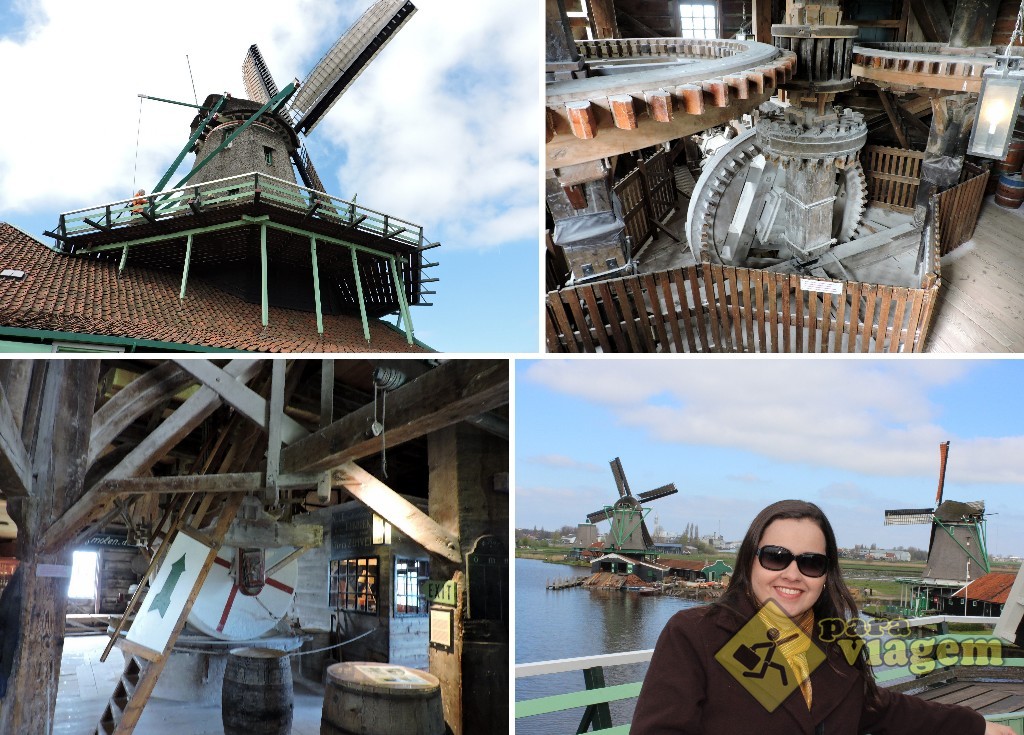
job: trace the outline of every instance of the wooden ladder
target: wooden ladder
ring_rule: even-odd
[[[121,631],[142,595],[137,591],[115,629],[101,660],[105,659],[114,644],[128,653],[124,670],[100,718],[94,735],[130,735],[134,730],[199,593],[217,556],[222,541],[237,513],[244,495],[240,493],[231,493],[227,498],[216,524],[210,533],[205,533],[184,522],[191,516],[193,523],[199,524],[215,497],[208,494],[200,500],[193,495],[183,504],[177,518],[169,523],[164,542],[154,557],[146,577],[160,564],[171,541],[176,534],[184,532],[210,547],[207,556],[163,651],[157,651],[120,636]]]

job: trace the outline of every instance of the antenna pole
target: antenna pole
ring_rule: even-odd
[[[198,105],[198,102],[195,85],[188,54],[186,54],[186,59],[189,71],[190,78],[192,85],[195,103]]]

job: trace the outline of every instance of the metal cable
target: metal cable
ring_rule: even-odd
[[[134,196],[137,190],[136,188],[137,166],[141,126],[142,106],[143,98],[141,94],[139,97],[139,111],[137,129],[137,133],[135,157],[133,172],[132,196]]]
[[[287,657],[308,655],[334,649],[354,642],[375,632],[375,630],[370,630],[351,639],[326,647],[308,651],[287,653]],[[211,655],[220,655],[221,651],[205,649],[193,649],[174,646],[172,650],[178,652],[193,653]]]

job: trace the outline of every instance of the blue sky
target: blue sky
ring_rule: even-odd
[[[328,192],[424,226],[427,237],[443,244],[429,255],[441,264],[427,275],[439,277],[432,306],[412,310],[416,337],[438,349],[451,352],[536,352],[539,345],[539,140],[534,117],[540,101],[540,54],[535,52],[542,33],[538,3],[480,3],[469,0],[415,0],[418,10],[305,141]],[[127,198],[135,188],[151,189],[187,139],[194,110],[146,100],[140,104],[139,93],[192,103],[191,66],[198,98],[223,90],[244,97],[240,66],[248,46],[257,42],[279,86],[305,77],[322,54],[370,6],[370,0],[328,4],[313,0],[251,0],[240,13],[237,4],[186,0],[166,7],[115,0],[12,0],[0,7],[0,66],[5,72],[5,97],[17,104],[18,113],[0,117],[0,219],[37,236],[54,226],[60,212]]]
[[[928,546],[926,526],[883,527],[883,509],[932,506],[936,494],[940,441],[951,441],[944,499],[986,501],[990,553],[1024,555],[1024,360],[754,358],[729,357],[716,359],[517,360],[515,403],[515,526],[553,528],[578,523],[618,497],[608,462],[618,455],[634,493],[675,481],[680,493],[650,503],[649,527],[656,517],[668,532],[681,532],[688,523],[697,523],[702,534],[719,530],[727,539],[739,541],[756,512],[774,500],[795,496],[818,503],[833,521],[840,545]]]

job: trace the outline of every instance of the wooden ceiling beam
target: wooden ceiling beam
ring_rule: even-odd
[[[22,434],[7,398],[4,386],[0,383],[0,488],[6,497],[32,497],[31,460],[22,438]]]
[[[392,447],[507,404],[509,388],[508,362],[503,360],[461,360],[447,362],[389,393],[387,418],[385,425],[387,446]],[[321,472],[381,451],[382,438],[368,432],[374,418],[374,404],[369,404],[282,450],[282,472],[295,473]]]
[[[268,402],[253,390],[235,380],[226,372],[207,360],[178,359],[177,364],[196,378],[207,387],[215,392],[226,402],[265,431],[269,431],[268,412]],[[309,435],[309,431],[289,416],[283,415],[281,421],[282,442],[290,444]]]
[[[441,526],[428,515],[406,500],[384,483],[351,461],[332,471],[332,485],[343,487],[350,494],[429,552],[457,564],[461,564],[462,557],[458,538]]]

